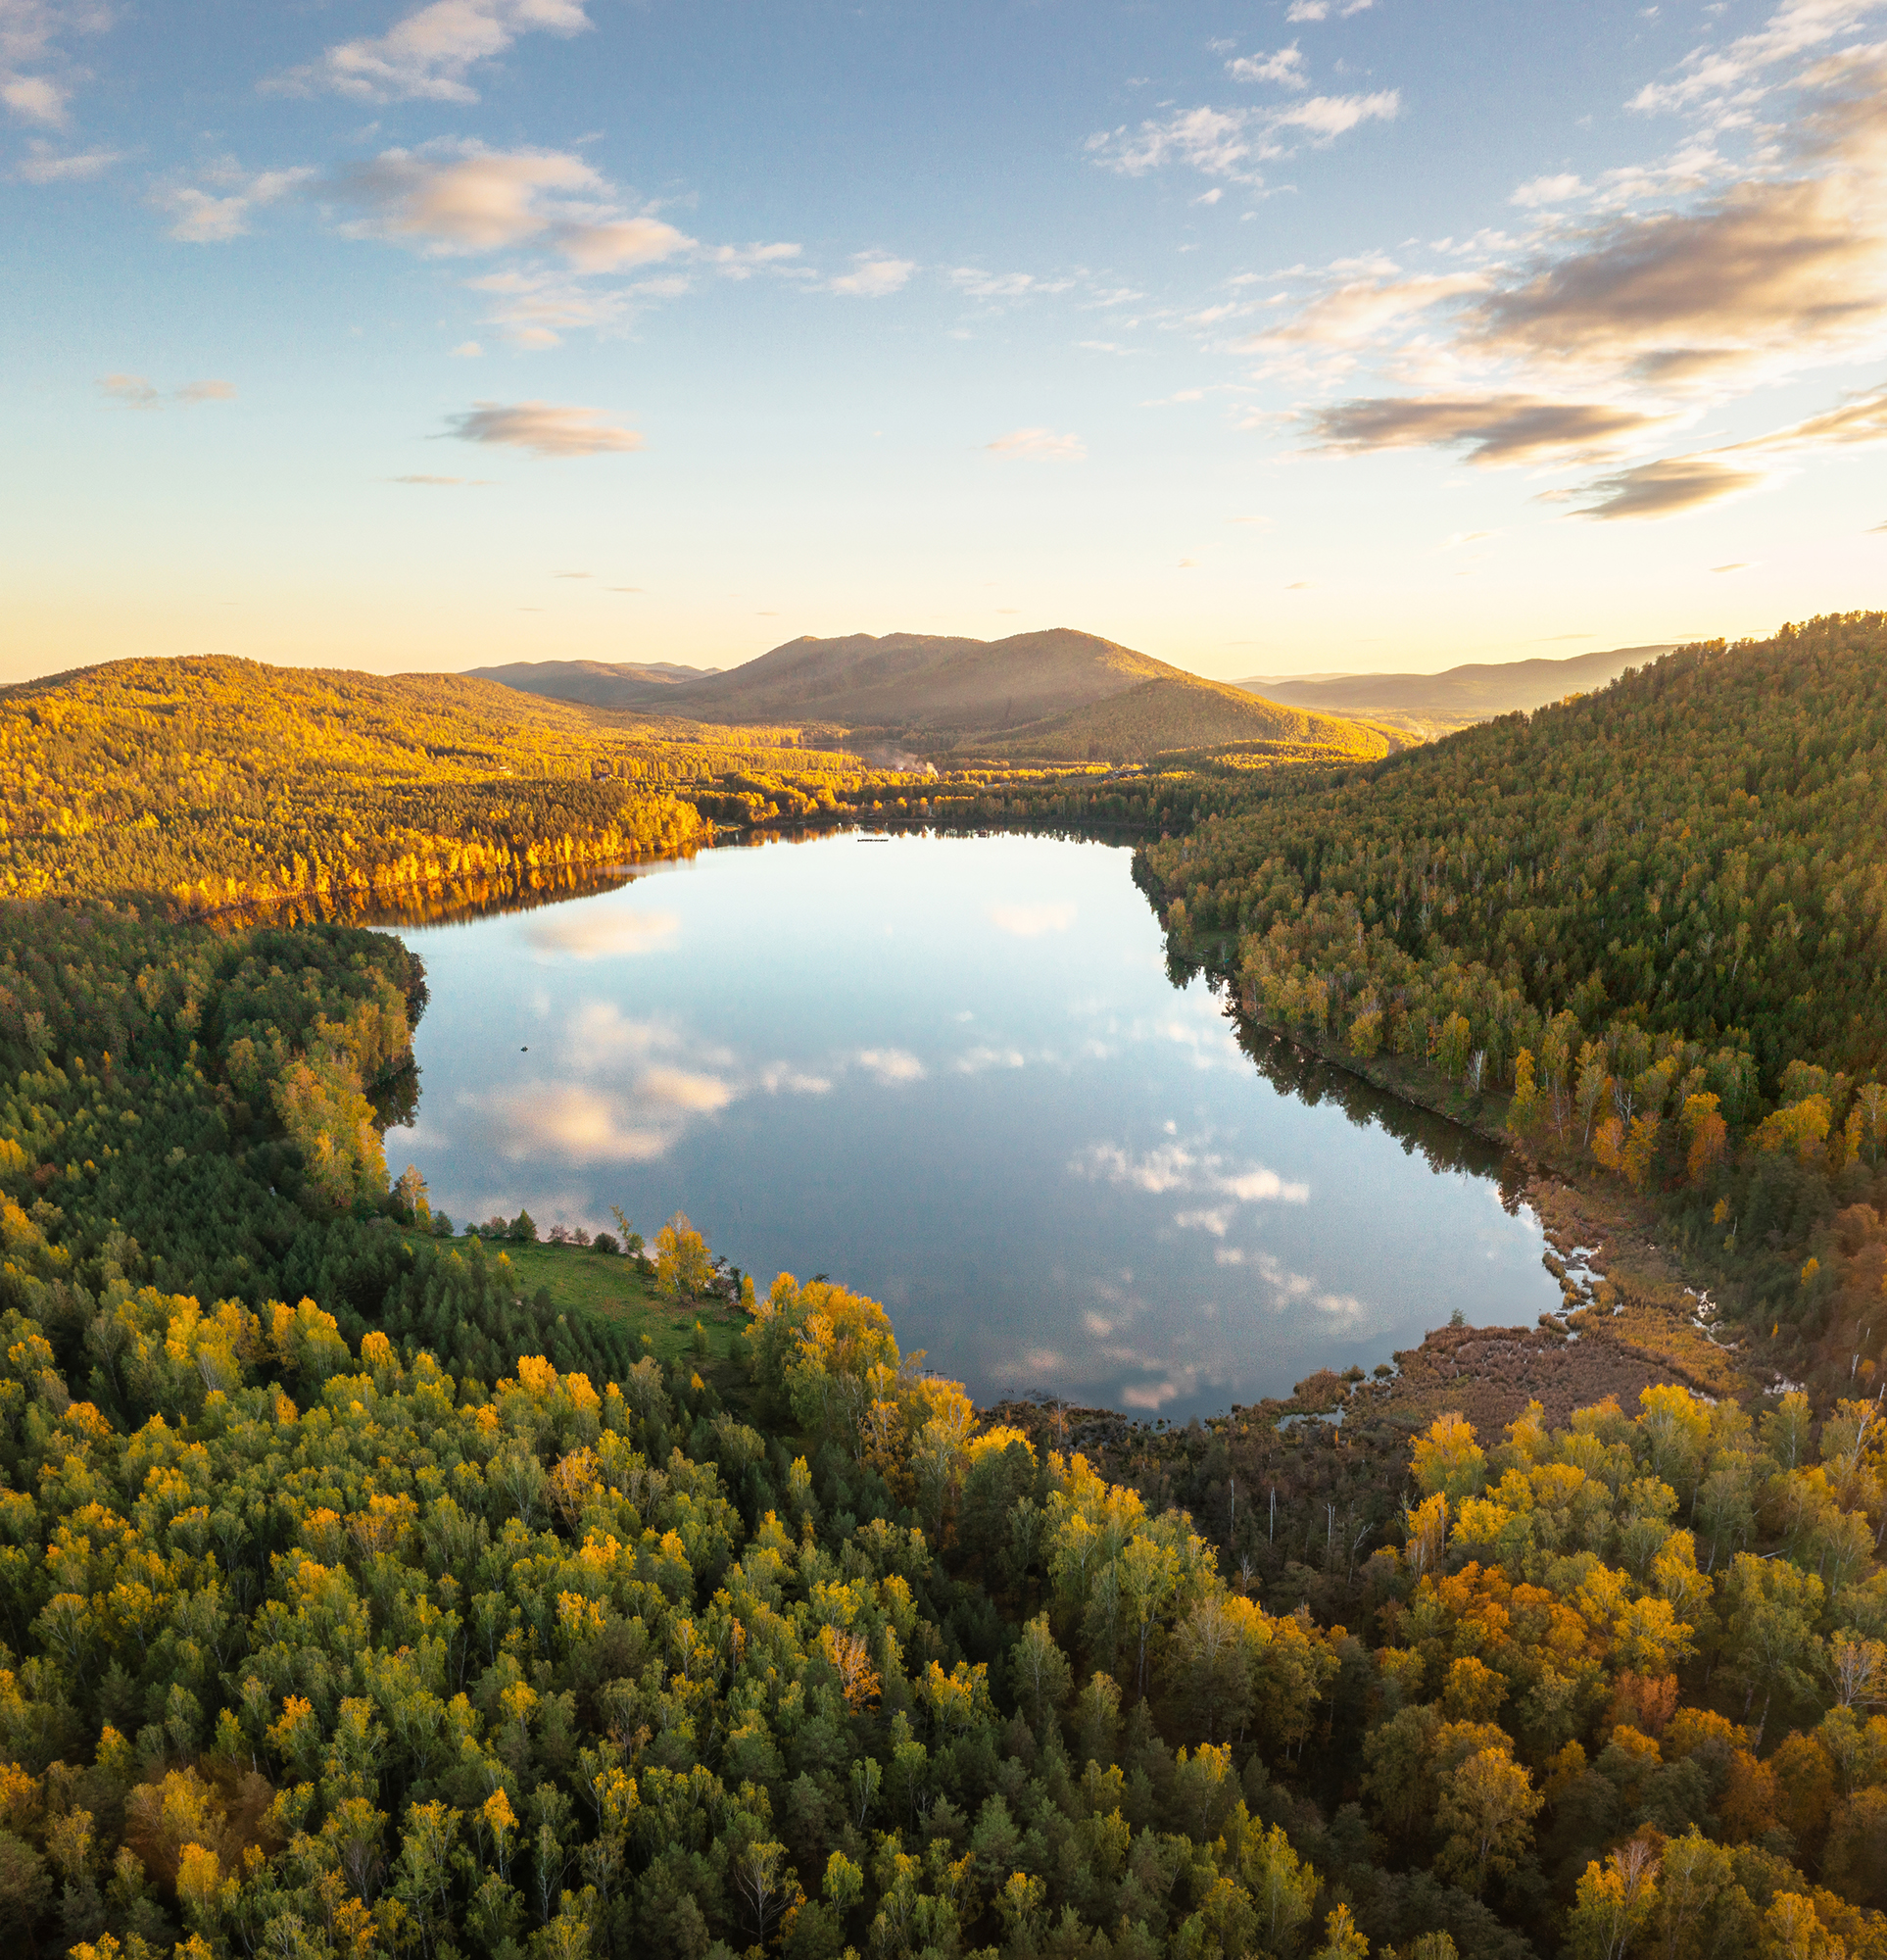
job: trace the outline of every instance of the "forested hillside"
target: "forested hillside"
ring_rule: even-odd
[[[1148,680],[1059,716],[1033,723],[997,739],[966,738],[963,746],[980,755],[1016,757],[1041,760],[1102,759],[1124,761],[1145,761],[1165,752],[1208,750],[1229,745],[1262,745],[1271,763],[1379,759],[1401,744],[1401,738],[1352,720],[1280,706],[1234,688],[1185,674]]]
[[[677,796],[736,776],[750,785],[755,808],[799,814],[884,778],[852,758],[799,749],[795,730],[755,729],[700,743],[686,725],[630,720],[522,695],[493,683],[444,675],[380,676],[209,659],[126,662],[0,690],[0,895],[19,897],[79,893],[158,898],[188,910],[266,906],[288,897],[383,901],[416,887],[498,879],[517,883],[688,848],[711,834],[700,803]]]
[[[1275,774],[1252,783],[1246,808],[1146,851],[1182,941],[1228,950],[1252,1008],[1367,1058],[1382,1051],[1428,1063],[1445,1078],[1512,1090],[1514,1128],[1586,1168],[1669,1197],[1693,1243],[1743,1266],[1772,1251],[1759,1291],[1764,1310],[1871,1379],[1887,1314],[1877,1312],[1887,1130],[1887,836],[1879,800],[1887,769],[1887,617],[1862,613],[1817,620],[1756,645],[1690,647],[1590,698],[1501,720],[1342,777]]]
[[[1818,1426],[1798,1395],[1761,1419],[1668,1389],[1550,1433],[1529,1415],[1501,1442],[1445,1417],[1386,1475],[1385,1543],[1331,1542],[1310,1606],[1269,1605],[1195,1521],[1011,1430],[980,1428],[962,1391],[908,1366],[881,1308],[822,1280],[748,1294],[747,1379],[721,1394],[692,1365],[634,1356],[613,1324],[522,1298],[504,1255],[439,1235],[415,1178],[388,1188],[370,1099],[396,1097],[424,978],[394,941],[347,928],[228,934],[15,905],[6,911],[4,1059],[15,1088],[0,1120],[0,1918],[23,1941],[95,1960],[297,1955],[585,1956],[1274,1955],[1280,1960],[1524,1960],[1528,1952],[1778,1960],[1887,1956],[1887,1577],[1878,1568],[1883,1429],[1870,1402],[1842,1403]]]

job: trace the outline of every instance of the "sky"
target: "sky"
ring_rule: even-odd
[[[1887,586],[1887,0],[1571,6],[1442,0],[1269,0],[1257,5],[975,0],[940,7],[712,0],[0,0],[0,681],[130,656],[203,654],[396,672],[556,658],[731,665],[800,634],[1089,629],[1213,677],[1412,668],[1770,631],[1784,619],[1881,605]]]

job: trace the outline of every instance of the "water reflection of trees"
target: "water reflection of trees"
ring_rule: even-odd
[[[281,926],[332,923],[390,929],[462,923],[615,891],[674,859],[658,859],[605,866],[544,866],[506,876],[485,876],[401,888],[396,892],[356,899],[345,893],[297,896],[266,908],[218,913],[215,923],[245,926],[264,923]]]
[[[1496,1183],[1504,1209],[1515,1212],[1524,1190],[1525,1168],[1507,1149],[1445,1115],[1407,1101],[1305,1048],[1287,1036],[1247,1018],[1229,1004],[1225,1011],[1239,1047],[1270,1085],[1314,1108],[1330,1101],[1359,1127],[1379,1127],[1401,1144],[1406,1154],[1420,1154],[1431,1171],[1468,1173]],[[1168,967],[1176,985],[1185,985],[1199,969]],[[1224,982],[1214,981],[1215,991],[1224,991]]]

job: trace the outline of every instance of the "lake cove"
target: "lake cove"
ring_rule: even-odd
[[[709,852],[595,895],[466,922],[399,929],[427,964],[432,998],[415,1044],[423,1081],[415,1125],[387,1134],[389,1166],[418,1165],[438,1206],[461,1225],[526,1206],[538,1223],[608,1228],[617,1203],[648,1237],[678,1207],[764,1292],[776,1272],[824,1273],[886,1303],[901,1343],[987,1402],[1039,1390],[1150,1415],[1186,1416],[1281,1394],[1318,1367],[1373,1366],[1461,1310],[1472,1323],[1526,1324],[1561,1301],[1534,1215],[1512,1200],[1511,1169],[1493,1148],[1240,1023],[1205,979],[1170,979],[1161,931],[1121,846],[1039,836],[898,835],[886,842],[853,834]]]

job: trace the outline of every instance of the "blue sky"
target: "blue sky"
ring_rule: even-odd
[[[798,633],[1084,626],[1215,676],[1445,664],[1769,628],[1784,618],[1881,603],[1887,549],[1882,357],[1887,337],[1887,0],[1573,7],[1297,0],[1263,5],[854,7],[569,0],[120,5],[113,0],[0,0],[0,357],[1,679],[131,654],[211,652],[397,671],[555,657],[733,663]]]

